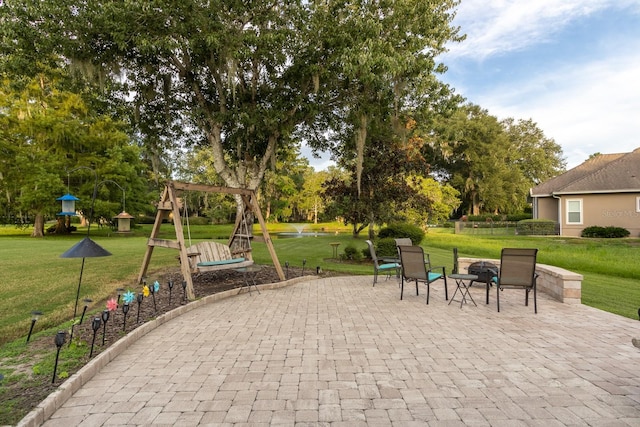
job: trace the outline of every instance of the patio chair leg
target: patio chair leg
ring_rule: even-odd
[[[500,288],[497,284],[496,286],[497,292],[497,311],[500,312],[500,303],[499,298],[500,292]]]
[[[535,283],[533,289],[534,297],[533,295],[534,303],[534,313],[537,314],[537,293]]]
[[[404,278],[402,278],[401,283],[401,291],[400,300],[404,299],[403,298],[403,294],[404,282]]]
[[[447,282],[446,275],[443,275],[444,280],[445,292],[445,300],[448,300],[448,286]]]
[[[430,288],[430,287],[429,283],[427,283],[427,292],[426,303],[428,306],[429,302]]]
[[[489,302],[490,284],[490,282],[487,278],[486,287],[486,303],[488,306]]]
[[[416,281],[416,294],[418,297],[419,293],[419,284],[417,280]]]

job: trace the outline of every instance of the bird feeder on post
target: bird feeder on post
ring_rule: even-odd
[[[117,220],[117,233],[126,233],[131,231],[131,221],[134,217],[123,210],[122,212],[113,218]]]
[[[70,217],[76,216],[75,202],[81,200],[69,193],[68,193],[56,199],[57,201],[61,201],[61,211],[56,216],[62,217],[64,222],[64,226],[69,230],[70,224]]]

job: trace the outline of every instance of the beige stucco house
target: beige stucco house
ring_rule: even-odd
[[[560,224],[560,236],[579,236],[584,228],[591,226],[611,226],[622,227],[630,231],[630,237],[640,237],[640,147],[630,153],[606,154],[599,155],[564,173],[531,189],[530,193],[533,201],[533,218],[554,220]]]

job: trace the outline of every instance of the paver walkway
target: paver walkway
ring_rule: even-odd
[[[494,290],[490,306],[485,306],[483,288],[471,289],[478,306],[445,303],[441,284],[433,286],[429,305],[408,286],[401,302],[395,280],[381,281],[373,289],[370,277],[343,277],[311,280],[282,288],[242,294],[202,306],[161,325],[132,344],[91,379],[45,422],[44,426],[159,425],[327,425],[355,427],[359,425],[500,426],[640,426],[640,349],[631,346],[632,337],[640,336],[640,323],[585,306],[562,304],[539,294],[539,314],[524,305],[524,293],[507,289],[501,296],[501,313],[496,312]]]

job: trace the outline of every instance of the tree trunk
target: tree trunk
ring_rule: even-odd
[[[372,222],[370,222],[368,229],[368,236],[371,241],[373,241],[375,237],[374,223]]]
[[[44,237],[44,215],[41,213],[36,213],[36,214],[34,222],[34,227],[32,232],[31,237]]]
[[[67,222],[69,218],[68,216],[58,216],[55,228],[55,232],[54,233],[59,235],[68,234],[70,233],[70,229],[67,225]]]

